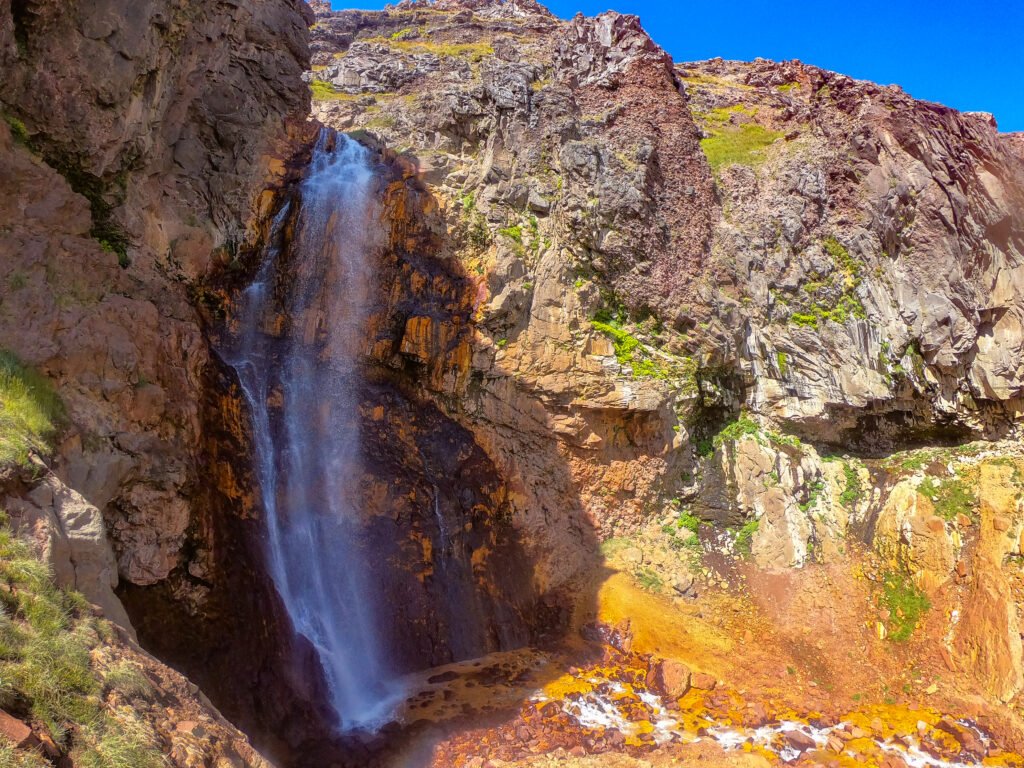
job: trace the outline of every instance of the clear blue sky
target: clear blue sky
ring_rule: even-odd
[[[697,60],[719,56],[729,59],[750,60],[759,56],[777,60],[796,59],[835,71],[884,84],[898,84],[917,98],[935,101],[960,109],[994,112],[1002,131],[1024,131],[1024,0],[782,0],[731,0],[727,3],[710,0],[550,0],[545,4],[558,16],[569,18],[579,11],[591,16],[609,9],[639,15],[650,35],[678,61]],[[335,8],[382,9],[387,0],[332,0]]]

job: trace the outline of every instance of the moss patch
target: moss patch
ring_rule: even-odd
[[[937,515],[948,521],[955,520],[960,514],[970,518],[976,518],[976,509],[978,502],[977,490],[966,481],[957,477],[945,480],[937,480],[931,477],[926,477],[918,487],[918,491],[932,502]]]
[[[751,167],[756,167],[766,160],[765,149],[784,134],[767,129],[756,123],[750,122],[736,125],[725,125],[711,129],[711,136],[702,140],[701,145],[711,167],[716,174],[723,168],[735,164]]]
[[[888,638],[899,643],[908,640],[924,615],[931,607],[930,601],[922,591],[916,587],[908,575],[898,571],[890,571],[883,575],[882,592],[879,598],[879,606],[889,611],[888,628]]]

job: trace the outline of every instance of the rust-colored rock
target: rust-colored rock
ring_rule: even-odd
[[[648,673],[648,680],[651,687],[657,692],[668,700],[673,702],[686,694],[691,685],[691,674],[689,668],[679,662],[672,660],[661,660],[654,663]]]

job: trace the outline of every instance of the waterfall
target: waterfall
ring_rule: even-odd
[[[382,599],[368,554],[360,547],[361,515],[357,486],[361,473],[358,380],[358,357],[367,332],[366,323],[374,276],[371,258],[380,232],[377,188],[369,151],[352,139],[324,130],[318,140],[307,176],[300,186],[298,211],[282,210],[274,227],[279,233],[287,220],[295,223],[286,265],[272,245],[256,277],[240,298],[239,326],[224,357],[235,369],[251,411],[254,440],[254,461],[266,519],[268,570],[296,631],[308,640],[318,653],[342,730],[371,729],[388,718],[400,695],[383,651],[385,631],[375,610]]]

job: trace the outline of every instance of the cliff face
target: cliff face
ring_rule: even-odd
[[[131,625],[110,589],[118,583],[153,584],[178,568],[202,575],[209,548],[182,553],[187,531],[201,524],[196,505],[203,427],[200,419],[210,357],[199,323],[193,281],[244,243],[262,191],[279,177],[309,103],[300,75],[308,63],[306,6],[293,1],[228,3],[148,2],[57,3],[44,0],[5,0],[0,5],[0,185],[0,346],[46,375],[56,386],[66,409],[59,442],[42,471],[3,474],[1,500],[16,527],[35,536],[61,584],[79,588],[131,634]],[[177,677],[186,706],[223,724],[191,738],[188,750],[175,752],[176,765],[216,759],[263,764],[249,746],[241,757],[230,748],[230,739],[245,740]],[[198,576],[188,588],[202,590]]]
[[[0,295],[0,344],[53,381],[68,412],[53,454],[17,470],[0,467],[0,502],[65,584],[76,587],[125,629],[115,646],[176,694],[170,714],[139,704],[177,765],[263,763],[190,685],[132,649],[132,619],[145,646],[197,678],[215,701],[287,764],[368,764],[378,751],[407,746],[392,729],[362,745],[336,740],[316,650],[288,630],[286,612],[264,572],[264,524],[252,469],[253,435],[237,379],[217,354],[236,329],[239,293],[271,248],[291,254],[289,226],[316,125],[305,123],[312,88],[314,117],[375,149],[383,227],[354,417],[367,467],[357,483],[367,543],[382,564],[383,613],[403,634],[387,648],[402,673],[554,639],[582,624],[604,651],[601,668],[582,658],[502,661],[468,673],[477,695],[511,676],[500,703],[454,693],[454,718],[511,712],[498,728],[452,739],[436,756],[438,766],[515,759],[558,745],[574,751],[654,753],[658,713],[637,697],[638,735],[588,727],[572,708],[614,682],[719,720],[756,727],[818,711],[882,738],[965,736],[939,713],[973,713],[1008,746],[1024,744],[1017,698],[1024,686],[1020,623],[1024,458],[1015,444],[1021,404],[1024,165],[1021,137],[1000,135],[989,118],[915,101],[902,93],[795,63],[673,62],[629,15],[559,20],[533,0],[406,0],[384,12],[309,10],[298,0],[224,2],[0,0]],[[404,712],[415,729],[431,722],[430,695],[449,703],[456,664]],[[930,697],[928,715],[864,708],[861,695],[911,708]],[[281,308],[269,336],[307,321]],[[867,760],[884,756],[850,731]]]
[[[460,418],[476,422],[513,477],[543,474],[542,466],[517,466],[539,451],[511,447],[531,435],[565,457],[590,515],[605,533],[662,493],[673,494],[695,458],[685,446],[714,432],[741,405],[809,441],[874,452],[1012,433],[1020,382],[1019,291],[1021,163],[988,119],[910,100],[901,93],[793,63],[674,65],[630,17],[614,14],[562,23],[532,6],[497,4],[484,14],[465,7],[412,4],[384,13],[322,13],[313,33],[315,114],[329,126],[364,130],[407,156],[443,204],[449,257],[478,281],[473,366],[482,385],[461,390]],[[523,510],[554,506],[535,483]]]
[[[1017,137],[1000,134],[991,118],[913,100],[904,93],[795,63],[672,62],[632,17],[613,13],[561,22],[533,3],[452,3],[403,2],[382,13],[317,11],[310,80],[316,118],[392,155],[413,171],[433,203],[416,216],[435,237],[412,250],[436,255],[432,284],[462,295],[457,308],[428,294],[392,307],[384,342],[365,350],[373,364],[412,371],[410,386],[469,431],[509,485],[512,516],[542,594],[567,590],[604,616],[604,598],[587,590],[589,537],[603,539],[606,561],[677,603],[741,577],[754,601],[778,601],[776,570],[826,565],[830,577],[856,566],[875,584],[843,648],[878,674],[893,635],[909,634],[902,609],[884,607],[887,578],[927,596],[937,619],[912,657],[961,676],[954,687],[1006,702],[1021,690],[1015,559],[1020,551],[1016,436],[1020,410],[1024,172]],[[829,606],[833,630],[851,620]],[[810,585],[812,573],[787,578]]]

